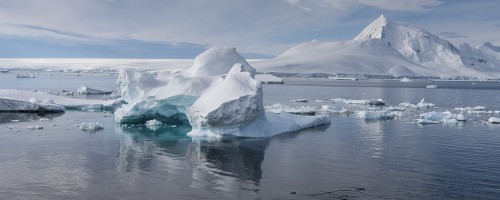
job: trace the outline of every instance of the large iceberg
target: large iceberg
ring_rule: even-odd
[[[122,97],[128,103],[117,109],[115,113],[115,120],[120,123],[144,123],[150,120],[157,120],[163,123],[189,123],[193,128],[188,136],[219,137],[227,135],[250,137],[267,137],[286,132],[295,131],[305,128],[330,123],[330,116],[300,116],[287,113],[266,113],[263,104],[262,84],[255,79],[255,69],[249,65],[243,57],[233,48],[216,46],[209,49],[196,57],[193,66],[184,73],[171,73],[167,72],[161,73],[156,76],[127,69],[121,70],[117,84]]]

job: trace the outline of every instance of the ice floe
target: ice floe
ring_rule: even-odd
[[[81,85],[77,90],[79,94],[110,94],[114,91],[110,90],[108,90],[101,88],[93,86],[94,87],[90,87],[86,85]]]
[[[270,74],[256,74],[255,77],[256,80],[259,81],[264,84],[284,84],[284,82],[282,78],[277,77]]]
[[[336,99],[331,99],[332,102],[338,103],[353,104],[366,105],[381,106],[386,104],[386,102],[384,100],[380,99],[360,100],[356,99],[352,99],[334,98]]]
[[[310,100],[305,99],[294,99],[289,101],[296,102],[306,103]]]
[[[108,109],[112,110],[125,102],[118,100],[106,100],[84,99],[79,99],[63,96],[61,96],[39,92],[10,89],[0,89],[0,111],[9,112],[61,112],[67,109],[83,110],[94,109]]]
[[[361,111],[357,112],[357,116],[360,118],[367,120],[378,120],[391,119],[395,118],[397,114],[393,112],[383,111],[385,110],[375,111],[370,111],[366,110],[368,111]]]
[[[431,108],[435,107],[435,104],[433,103],[426,102],[425,99],[423,99],[418,103],[416,105],[409,102],[403,102],[399,104],[399,107],[407,109],[416,109]]]
[[[500,118],[496,117],[491,117],[488,119],[488,123],[489,122],[493,124],[500,124]]]

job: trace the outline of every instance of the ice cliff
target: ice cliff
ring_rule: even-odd
[[[329,116],[298,116],[286,113],[266,113],[263,106],[263,96],[261,83],[255,79],[255,69],[248,64],[234,48],[216,46],[209,49],[196,57],[193,66],[183,73],[161,73],[156,76],[127,69],[121,70],[117,83],[122,97],[128,104],[117,109],[115,113],[115,120],[120,123],[144,123],[150,120],[157,120],[163,123],[189,123],[193,128],[188,136],[219,137],[227,135],[250,137],[267,137],[286,132],[294,131],[331,122]]]

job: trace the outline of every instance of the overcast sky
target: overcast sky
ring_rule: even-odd
[[[191,58],[210,46],[217,45],[233,46],[248,57],[267,57],[279,54],[297,44],[315,39],[326,41],[351,40],[368,24],[382,14],[391,20],[425,29],[458,45],[467,42],[475,46],[487,41],[494,42],[500,41],[500,1],[496,0],[301,0],[42,0],[0,0],[0,57],[93,57],[130,58]]]

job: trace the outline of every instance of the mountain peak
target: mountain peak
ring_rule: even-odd
[[[383,33],[384,27],[388,26],[391,23],[382,13],[378,18],[369,24],[354,40],[358,40],[372,38],[381,38],[383,37]]]
[[[388,23],[388,19],[382,14],[373,22],[378,22],[380,24],[386,24]]]

